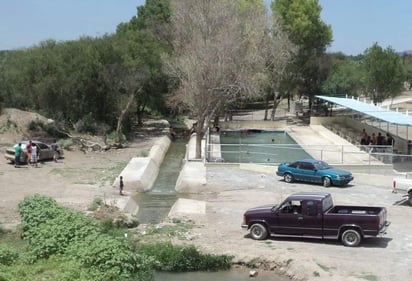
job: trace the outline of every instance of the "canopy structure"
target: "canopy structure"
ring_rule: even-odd
[[[363,114],[371,116],[379,120],[390,123],[395,125],[412,126],[412,116],[407,115],[399,112],[394,111],[370,104],[362,102],[354,98],[343,98],[324,96],[316,96],[316,97],[324,100],[353,110]]]

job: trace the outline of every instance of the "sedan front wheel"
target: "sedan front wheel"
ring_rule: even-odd
[[[330,187],[331,185],[331,179],[328,177],[324,177],[322,180],[324,188],[325,187]]]
[[[293,174],[292,176],[290,173],[285,173],[284,176],[284,181],[288,183],[292,183],[294,180]]]

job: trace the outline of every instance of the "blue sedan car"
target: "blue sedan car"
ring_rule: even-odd
[[[328,187],[332,185],[337,186],[342,186],[347,184],[353,180],[353,176],[350,172],[334,168],[325,162],[323,161],[311,159],[305,159],[307,160],[302,160],[291,163],[284,163],[279,165],[278,169],[276,174],[284,178],[285,182],[290,183],[296,181],[301,181],[317,183],[322,183],[324,187]]]

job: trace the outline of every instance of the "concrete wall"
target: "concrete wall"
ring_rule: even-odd
[[[278,129],[287,127],[286,120],[277,120],[275,121],[236,121],[220,122],[220,128],[224,130],[227,129],[269,129],[267,130],[274,129]]]
[[[122,171],[119,176],[124,176],[123,177],[124,184],[125,186],[125,190],[133,192],[143,192],[147,191],[151,189],[158,175],[160,167],[167,152],[169,148],[171,141],[168,136],[163,136],[156,141],[152,147],[149,153],[149,157],[133,157]],[[117,187],[119,186],[119,177],[115,181],[113,185]]]

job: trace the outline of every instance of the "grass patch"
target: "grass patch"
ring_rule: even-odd
[[[364,273],[360,275],[357,277],[370,281],[377,281],[378,279],[379,278],[375,275],[368,273]]]
[[[293,261],[293,259],[290,259],[286,260],[286,265],[289,266]]]
[[[86,169],[80,168],[55,168],[50,171],[50,174],[59,175],[66,178],[74,179],[74,182],[78,184],[90,184],[92,185],[97,184],[102,185],[111,184],[120,173],[127,164],[126,160],[121,162],[107,163],[112,165],[106,167]]]
[[[328,272],[330,271],[331,267],[328,267],[318,263],[317,264],[323,271]]]
[[[320,277],[320,273],[316,271],[314,271],[313,274],[314,277]]]
[[[187,235],[187,232],[194,227],[194,222],[190,220],[173,220],[170,224],[160,225],[148,225],[146,229],[142,232],[143,236],[157,236],[158,239],[161,239],[163,237],[168,238],[172,237],[176,237],[180,239],[184,239]],[[140,237],[144,240],[148,238],[142,237]]]

